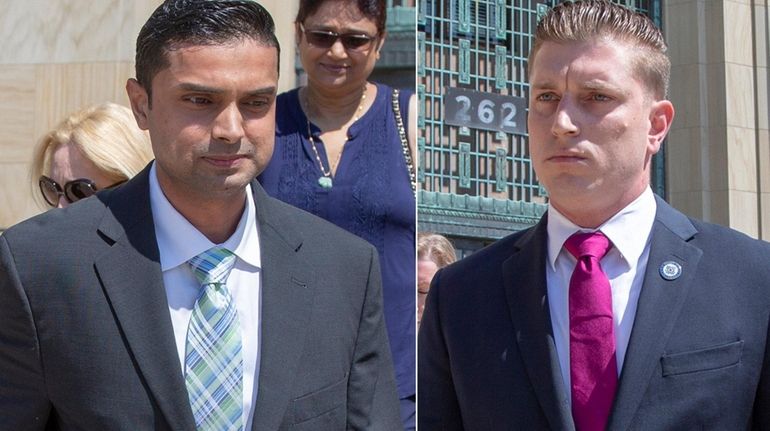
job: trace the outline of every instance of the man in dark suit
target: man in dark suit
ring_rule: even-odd
[[[529,62],[530,91],[528,121],[532,162],[550,197],[548,212],[535,227],[512,235],[439,272],[434,279],[421,325],[418,346],[419,430],[609,430],[770,429],[770,247],[737,232],[686,217],[652,194],[649,185],[651,157],[658,151],[674,116],[673,105],[665,98],[670,67],[663,38],[650,19],[603,0],[559,4],[540,20]]]
[[[323,220],[269,198],[254,179],[272,157],[279,48],[271,16],[254,1],[174,1],[161,4],[144,26],[137,41],[137,78],[128,81],[127,90],[139,126],[149,131],[157,160],[130,182],[61,210],[54,210],[13,227],[0,238],[0,429],[165,430],[277,430],[398,429],[400,425],[398,400],[383,318],[379,269],[374,248]]]

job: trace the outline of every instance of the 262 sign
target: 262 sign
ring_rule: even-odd
[[[445,123],[454,126],[464,126],[479,129],[509,133],[526,134],[526,100],[523,98],[449,87],[444,97],[445,103]]]

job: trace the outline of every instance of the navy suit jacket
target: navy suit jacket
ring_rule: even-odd
[[[193,430],[194,422],[178,357],[163,281],[149,200],[148,168],[119,189],[107,190],[62,210],[54,210],[10,228],[0,238],[0,430]],[[400,425],[398,401],[382,311],[380,272],[374,247],[325,221],[267,196],[255,180],[252,185],[256,207],[261,249],[262,294],[260,364],[253,430],[278,430],[397,429]]]
[[[652,231],[650,255],[629,344],[608,426],[608,430],[770,429],[770,347],[768,341],[770,302],[770,245],[731,230],[687,218],[659,199],[656,218]],[[564,387],[554,342],[546,286],[547,231],[545,215],[537,226],[505,238],[436,274],[428,298],[419,334],[418,389],[420,430],[575,430],[568,400],[569,388]],[[674,261],[682,266],[681,276],[669,281],[659,273],[663,262]]]

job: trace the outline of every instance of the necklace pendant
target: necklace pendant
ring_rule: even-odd
[[[325,189],[327,189],[332,188],[333,182],[331,177],[323,176],[318,178],[318,182],[321,187]]]

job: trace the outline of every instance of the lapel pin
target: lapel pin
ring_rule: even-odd
[[[680,277],[682,273],[682,268],[680,264],[676,262],[672,261],[666,261],[660,266],[659,271],[661,276],[665,279],[671,281],[676,279]]]

